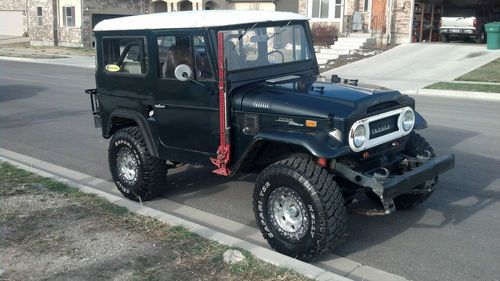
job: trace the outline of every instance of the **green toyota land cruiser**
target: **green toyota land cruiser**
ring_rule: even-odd
[[[427,127],[426,121],[416,112],[414,99],[393,90],[359,87],[356,80],[320,77],[307,18],[297,14],[280,12],[214,10],[210,11],[176,12],[125,17],[102,21],[95,28],[97,62],[95,75],[97,88],[85,91],[90,94],[96,127],[101,125],[103,138],[111,138],[108,153],[110,171],[118,189],[126,197],[133,200],[149,200],[168,188],[167,170],[182,164],[214,166],[213,172],[222,176],[232,176],[239,172],[259,173],[255,186],[253,202],[256,223],[271,246],[279,252],[307,261],[335,248],[342,241],[346,228],[346,206],[365,194],[380,205],[380,213],[389,214],[395,210],[412,208],[427,199],[435,190],[439,174],[454,167],[454,155],[437,157],[428,142],[415,131]]]

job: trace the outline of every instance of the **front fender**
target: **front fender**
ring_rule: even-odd
[[[329,135],[325,132],[302,132],[280,131],[260,131],[255,137],[253,142],[264,140],[297,145],[303,147],[313,155],[319,158],[333,159],[351,152],[348,146],[343,144]]]
[[[278,131],[272,130],[274,131],[261,131],[255,136],[250,144],[237,162],[232,168],[232,174],[236,173],[243,164],[247,165],[247,164],[255,159],[255,152],[254,147],[257,151],[260,145],[264,142],[269,142],[286,144],[290,144],[302,147],[312,155],[319,158],[335,159],[350,152],[350,148],[329,135],[325,132],[302,132]]]
[[[428,125],[426,121],[422,115],[415,111],[415,122],[414,129],[416,130],[420,130],[424,129],[428,127]]]

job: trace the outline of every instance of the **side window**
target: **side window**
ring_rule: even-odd
[[[159,78],[175,78],[174,72],[176,67],[181,64],[186,64],[191,68],[198,79],[208,79],[213,77],[203,36],[197,36],[178,35],[174,36],[161,36],[157,37],[159,63],[158,68]]]
[[[198,79],[212,79],[213,75],[207,50],[204,38],[205,37],[197,35],[199,36],[193,36],[193,44],[195,52],[195,63],[196,75]]]
[[[103,46],[103,60],[105,72],[112,73],[122,73],[140,75],[145,74],[147,70],[148,61],[144,38],[105,38],[102,40]]]

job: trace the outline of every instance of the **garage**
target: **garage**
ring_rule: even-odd
[[[24,32],[23,23],[23,15],[22,11],[14,11],[0,10],[0,35],[22,36]]]
[[[436,42],[441,40],[439,32],[441,17],[466,17],[481,16],[482,12],[477,12],[484,10],[486,14],[482,20],[488,21],[492,21],[493,17],[497,16],[492,14],[496,9],[490,8],[498,6],[498,0],[415,0],[413,19],[412,38],[412,42]]]

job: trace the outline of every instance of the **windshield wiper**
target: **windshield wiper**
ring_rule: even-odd
[[[267,37],[266,36],[266,41],[267,41],[272,38],[286,30],[286,27],[290,25],[292,21],[290,21],[285,25],[280,27],[280,29],[278,31]]]
[[[238,36],[238,43],[240,42],[242,38],[246,35],[248,31],[252,31],[257,25],[259,23],[255,23],[252,27],[248,28],[246,28],[242,34]],[[236,45],[232,48],[234,49],[236,46]]]

